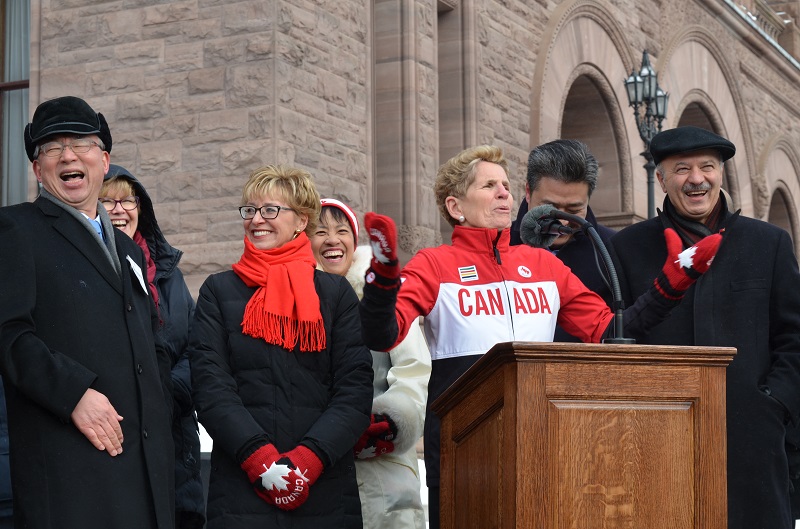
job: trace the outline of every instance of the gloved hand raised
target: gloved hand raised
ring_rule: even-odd
[[[354,454],[357,459],[367,459],[390,453],[394,451],[394,445],[393,441],[397,435],[397,427],[393,420],[387,415],[383,414],[371,414],[371,423],[362,435],[354,448]]]
[[[694,245],[684,250],[680,237],[671,227],[664,230],[667,250],[667,258],[661,272],[653,282],[657,291],[666,298],[673,300],[681,299],[688,288],[704,273],[708,270],[717,252],[722,240],[722,232],[706,236]]]
[[[368,211],[365,215],[365,226],[369,237],[373,255],[366,277],[366,282],[384,289],[392,289],[397,288],[400,269],[397,257],[397,238],[395,222],[389,217]]]

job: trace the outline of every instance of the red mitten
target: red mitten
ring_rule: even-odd
[[[371,414],[371,423],[362,435],[354,448],[355,457],[358,459],[367,459],[390,453],[394,451],[394,445],[393,441],[397,435],[397,428],[394,422],[388,415],[380,414]]]
[[[674,300],[682,298],[685,292],[710,266],[722,241],[722,232],[706,236],[694,245],[684,250],[680,237],[671,227],[664,230],[667,252],[667,258],[661,273],[654,281],[655,286],[659,293],[668,299]]]
[[[272,466],[279,456],[277,449],[271,444],[266,444],[258,449],[252,454],[241,464],[241,468],[247,473],[248,478],[253,485],[256,492],[263,500],[273,505],[274,503],[268,491],[269,486],[269,481],[266,476],[268,475]]]
[[[389,217],[368,211],[365,215],[365,225],[369,237],[373,255],[366,277],[366,282],[385,289],[392,289],[397,288],[400,269],[397,257],[397,238],[395,222]]]
[[[289,482],[287,487],[273,486],[270,493],[275,505],[284,510],[294,510],[307,500],[310,486],[314,484],[321,474],[323,469],[322,463],[313,451],[303,445],[299,445],[291,451],[281,454],[275,464],[275,484],[279,485],[284,482]]]

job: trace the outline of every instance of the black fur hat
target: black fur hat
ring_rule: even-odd
[[[43,102],[37,107],[32,120],[24,129],[24,137],[26,152],[30,161],[34,161],[34,154],[37,145],[47,138],[57,134],[72,134],[83,135],[96,134],[103,144],[105,151],[110,152],[112,145],[112,137],[107,123],[102,114],[96,112],[82,99],[72,96],[65,96]]]

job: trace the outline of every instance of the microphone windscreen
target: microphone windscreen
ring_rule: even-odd
[[[531,209],[530,212],[534,215],[536,219],[545,218],[549,218],[552,211],[558,211],[554,205],[550,204],[542,204]]]
[[[548,248],[556,239],[558,235],[543,234],[541,225],[539,219],[548,215],[551,210],[555,209],[551,204],[545,204],[533,208],[524,215],[520,225],[520,236],[522,241],[527,245],[538,248]]]

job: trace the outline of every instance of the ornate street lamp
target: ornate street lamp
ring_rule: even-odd
[[[645,145],[645,149],[642,155],[646,160],[644,167],[647,172],[648,204],[648,218],[655,217],[654,190],[654,181],[655,165],[649,149],[651,140],[662,128],[662,123],[666,115],[669,95],[659,87],[657,75],[650,63],[647,49],[643,53],[641,68],[639,72],[632,70],[631,74],[624,82],[630,106],[634,108],[634,114],[639,134]]]

